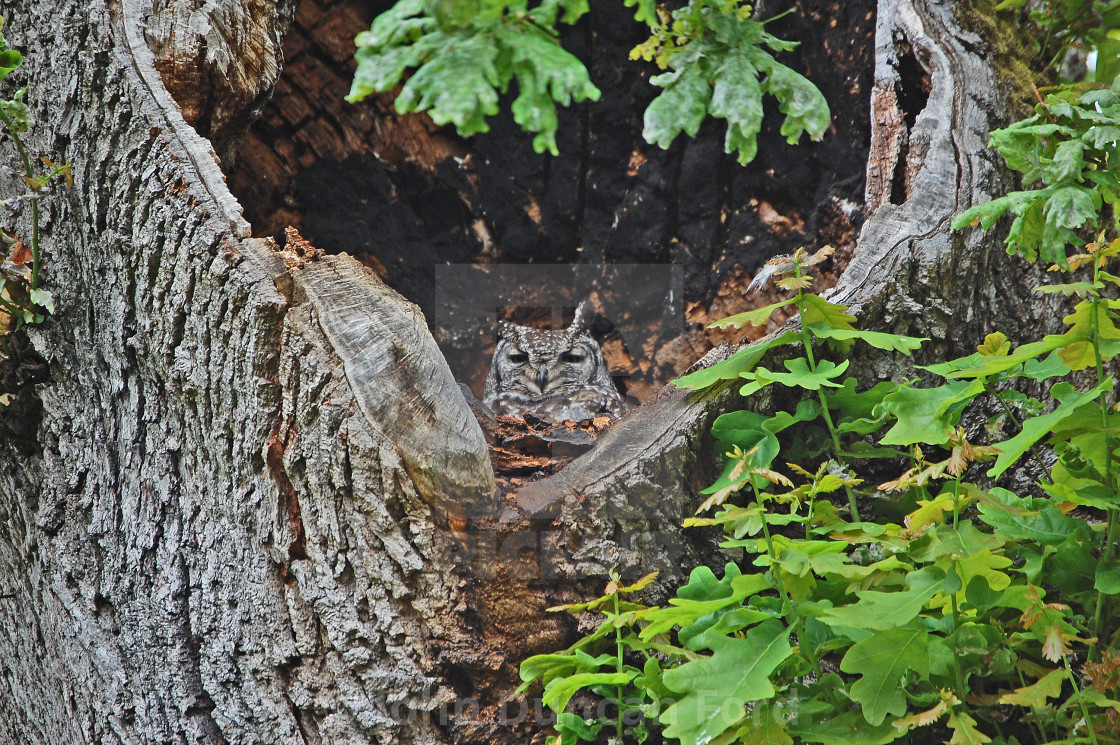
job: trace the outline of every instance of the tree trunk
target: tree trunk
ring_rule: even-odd
[[[503,709],[521,658],[559,645],[569,627],[543,608],[593,592],[608,570],[661,571],[669,585],[714,551],[709,535],[678,529],[715,465],[704,435],[714,415],[741,404],[728,390],[692,396],[670,388],[616,425],[594,449],[551,478],[524,486],[510,501],[499,500],[484,438],[418,310],[349,256],[326,256],[292,236],[283,250],[251,234],[206,142],[186,122],[157,72],[221,60],[238,93],[202,90],[197,127],[228,133],[242,111],[258,105],[275,58],[290,8],[249,0],[208,4],[187,22],[183,5],[122,0],[118,3],[37,2],[4,8],[7,39],[26,51],[26,84],[37,117],[31,150],[74,164],[75,186],[45,203],[46,283],[57,299],[57,313],[28,332],[34,349],[49,363],[49,380],[33,390],[39,405],[32,452],[4,440],[0,483],[0,741],[17,743],[513,743],[539,736],[543,725],[516,705]],[[883,0],[878,7],[868,203],[875,206],[833,298],[858,308],[866,325],[933,337],[931,355],[965,352],[998,321],[1010,338],[1033,336],[1058,315],[1029,296],[1030,277],[1011,269],[995,236],[947,229],[953,215],[1005,185],[984,145],[1005,107],[983,38],[962,29],[948,2]],[[871,356],[855,360],[864,374],[899,378],[910,360]],[[235,115],[206,104],[208,96],[241,102]],[[919,114],[900,105],[915,95],[929,98]],[[24,188],[6,176],[4,195]]]

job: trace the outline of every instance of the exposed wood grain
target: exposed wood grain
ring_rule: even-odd
[[[494,478],[481,428],[466,403],[419,310],[386,286],[372,271],[345,255],[311,263],[295,275],[297,291],[305,293],[319,325],[342,360],[345,374],[359,408],[383,440],[397,447],[411,478],[429,504],[443,512],[476,519],[496,515]]]
[[[170,94],[175,100],[186,121],[211,142],[228,168],[240,139],[267,102],[280,75],[282,60],[281,39],[294,15],[296,0],[250,0],[245,3],[217,3],[204,0],[153,0],[150,11],[145,15],[144,36],[154,55],[154,64]]]

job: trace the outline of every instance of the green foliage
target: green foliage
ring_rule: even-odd
[[[8,48],[7,43],[0,33],[0,83],[22,64],[22,54],[17,50]],[[4,23],[0,18],[0,31],[2,31]]]
[[[404,81],[395,99],[400,113],[427,111],[437,125],[454,124],[462,136],[488,131],[487,118],[498,112],[500,95],[516,80],[518,94],[511,107],[515,122],[534,134],[534,150],[556,154],[557,106],[601,97],[582,62],[559,46],[557,23],[573,24],[589,10],[587,0],[544,0],[531,7],[528,0],[401,0],[355,39],[357,68],[348,101],[357,102],[376,92],[390,92]],[[766,33],[761,22],[751,19],[752,8],[735,0],[695,0],[669,14],[649,0],[624,0],[625,6],[634,8],[635,19],[650,26],[651,38],[630,53],[671,70],[650,80],[663,89],[646,110],[644,137],[666,148],[681,131],[693,136],[706,116],[724,119],[729,123],[724,147],[744,164],[754,159],[762,116],[762,95],[775,95],[785,118],[781,131],[793,145],[805,131],[819,141],[831,121],[828,105],[820,91],[804,77],[776,61],[765,48],[781,52],[797,46]]]
[[[1066,268],[1066,244],[1078,246],[1085,244],[1079,233],[1086,229],[1098,229],[1102,204],[1114,204],[1120,192],[1120,157],[1116,142],[1120,140],[1120,95],[1114,90],[1092,90],[1085,92],[1067,88],[1050,95],[1038,106],[1036,115],[992,133],[990,144],[998,150],[1009,167],[1023,174],[1023,185],[1042,183],[1044,189],[1017,191],[971,208],[956,217],[952,225],[954,229],[977,224],[987,231],[1008,212],[1015,217],[1005,242],[1008,252],[1018,254],[1031,261],[1040,256],[1047,262]]]
[[[763,23],[751,19],[752,7],[735,0],[693,0],[686,6],[664,14],[648,40],[631,51],[631,58],[656,62],[660,68],[671,70],[650,79],[653,84],[663,89],[646,110],[643,134],[646,140],[667,148],[681,131],[693,137],[707,115],[727,121],[725,152],[737,153],[740,164],[750,163],[757,153],[756,135],[760,131],[763,114],[762,95],[767,93],[776,97],[786,118],[780,131],[794,145],[806,131],[812,139],[821,140],[831,118],[828,105],[820,91],[804,77],[776,61],[766,48],[776,51],[789,51],[797,45],[777,38],[765,31]]]
[[[55,311],[51,293],[39,286],[41,263],[39,226],[39,200],[57,178],[61,178],[72,185],[70,164],[59,165],[44,157],[38,159],[45,168],[42,172],[27,152],[21,136],[27,133],[33,124],[28,107],[24,101],[25,88],[20,88],[9,98],[0,98],[0,123],[4,132],[14,144],[23,167],[23,181],[31,192],[0,200],[0,206],[17,211],[23,201],[31,203],[31,233],[29,241],[11,231],[0,229],[0,244],[5,249],[6,261],[0,262],[0,356],[7,347],[8,337],[26,323],[43,322],[45,313]],[[0,34],[0,82],[22,66],[23,58],[19,51],[8,48],[5,38]],[[0,30],[5,25],[0,17]]]
[[[719,322],[723,328],[765,323],[773,312],[792,305],[802,327],[681,381],[693,390],[740,379],[746,396],[764,386],[780,386],[799,401],[793,411],[726,413],[711,430],[726,453],[727,466],[706,497],[689,525],[721,526],[728,534],[722,546],[742,550],[744,559],[726,565],[721,576],[699,566],[665,607],[648,607],[630,599],[637,589],[612,582],[603,598],[561,610],[601,613],[599,628],[563,652],[530,658],[522,665],[523,691],[539,680],[554,711],[573,690],[619,702],[612,742],[641,742],[655,729],[670,743],[879,744],[892,742],[1120,744],[1116,718],[1120,710],[1120,558],[1118,554],[1120,415],[1106,400],[1113,383],[1102,367],[1116,356],[1116,303],[1102,293],[1120,283],[1107,269],[1120,253],[1120,241],[1092,243],[1066,262],[1070,270],[1091,273],[1060,291],[1083,298],[1065,320],[1070,331],[1016,348],[996,331],[972,355],[923,368],[941,384],[880,381],[866,389],[846,374],[848,348],[856,341],[908,355],[924,340],[860,330],[848,309],[808,293],[804,269],[825,258],[830,250],[775,259],[778,285],[795,291],[791,299]],[[1050,476],[1041,485],[1047,496],[1019,496],[989,481],[1029,456]],[[971,443],[958,424],[968,406],[995,400],[1004,410],[988,444]],[[875,458],[900,460],[900,476],[871,487],[855,474]],[[558,724],[561,742],[602,741],[609,724],[594,731]],[[1013,389],[1018,380],[1049,385],[1047,400],[1038,402]],[[1097,381],[1078,390],[1067,378],[1078,369],[1097,370]],[[782,373],[761,362],[783,351]],[[1068,513],[1075,506],[1096,514],[1089,520]]]
[[[1083,246],[1085,238],[1101,226],[1103,212],[1112,211],[1111,228],[1117,229],[1115,203],[1120,190],[1120,163],[1116,144],[1120,139],[1120,0],[1054,0],[1038,5],[1025,0],[1002,0],[996,10],[1017,10],[1030,6],[1030,18],[1042,32],[1037,51],[1051,56],[1047,65],[1058,68],[1070,52],[1095,53],[1095,65],[1088,83],[1064,83],[1042,98],[1037,89],[1035,115],[992,133],[990,145],[998,150],[1009,168],[1021,173],[1023,185],[1039,184],[1040,189],[1013,192],[965,211],[953,221],[953,229],[977,224],[987,231],[1008,212],[1015,217],[1005,242],[1009,253],[1016,253],[1034,262],[1037,257],[1066,269],[1066,245]]]
[[[724,731],[727,721],[736,721],[744,717],[746,703],[773,698],[775,691],[769,677],[790,655],[789,632],[778,620],[768,619],[754,626],[741,636],[713,632],[705,645],[712,653],[665,671],[662,676],[664,687],[680,697],[661,714],[660,721],[667,726],[664,735],[690,745],[709,742]]]
[[[499,96],[516,79],[519,92],[512,106],[515,121],[534,136],[534,150],[556,153],[557,106],[601,97],[582,63],[557,43],[555,23],[573,23],[588,10],[587,0],[546,0],[530,10],[526,1],[480,0],[401,0],[356,38],[358,66],[348,101],[360,101],[372,93],[390,91],[400,83],[406,71],[414,70],[395,98],[400,113],[427,111],[437,125],[453,124],[463,136],[488,131],[486,118],[497,113]]]
[[[928,676],[930,667],[929,643],[930,635],[921,628],[900,628],[901,624],[889,623],[885,631],[880,631],[848,648],[840,664],[841,671],[861,676],[851,686],[850,692],[853,699],[861,704],[868,723],[875,725],[881,724],[888,714],[901,718],[907,711],[907,701],[901,685],[908,672],[912,671],[919,676]]]
[[[1053,55],[1048,61],[1051,66],[1058,66],[1070,49],[1096,50],[1098,54],[1095,75],[1097,81],[1108,82],[1120,74],[1120,34],[1115,33],[1120,26],[1120,0],[1050,0],[1045,3],[1032,3],[1028,0],[1004,0],[995,9],[1000,10],[1016,10],[1025,6],[1031,8],[1030,19],[1044,32],[1039,51]]]

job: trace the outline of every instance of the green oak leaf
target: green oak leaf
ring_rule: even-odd
[[[1021,498],[1006,490],[998,487],[987,493],[994,498],[980,501],[978,505],[981,520],[996,529],[1000,536],[1008,540],[1035,542],[1048,546],[1060,544],[1083,523],[1060,512],[1050,500]]]
[[[711,85],[697,66],[690,65],[681,69],[653,77],[650,82],[662,88],[662,92],[649,104],[644,115],[643,137],[646,141],[667,149],[681,131],[691,136],[695,135],[706,116],[711,95]]]
[[[1074,312],[1063,318],[1063,322],[1071,327],[1066,333],[1055,337],[1047,336],[1046,340],[1062,344],[1058,350],[1063,362],[1073,370],[1081,370],[1096,364],[1096,355],[1098,348],[1103,362],[1120,353],[1120,331],[1113,321],[1111,308],[1115,306],[1115,301],[1102,301],[1097,304],[1095,315],[1092,301],[1086,300],[1075,305]],[[1095,335],[1097,343],[1095,348],[1092,340]]]
[[[595,741],[600,730],[608,724],[608,720],[586,720],[578,714],[565,712],[558,714],[555,729],[561,736],[561,743],[573,743],[581,741]],[[569,739],[567,735],[571,735],[574,739]]]
[[[664,608],[653,611],[650,617],[650,623],[641,631],[640,638],[647,640],[670,629],[684,618],[684,626],[694,622],[701,616],[739,602],[753,593],[769,586],[761,575],[743,575],[737,564],[729,562],[724,566],[724,579],[717,579],[712,569],[702,564],[691,571],[688,583],[677,589],[677,597],[669,602],[678,609],[687,608],[690,615],[682,615],[680,611],[673,608]],[[696,605],[708,602],[707,606]]]
[[[1041,709],[1047,706],[1047,699],[1059,697],[1063,684],[1069,677],[1067,671],[1063,669],[1056,669],[1047,673],[1034,683],[1001,695],[999,699],[999,703]]]
[[[907,589],[895,591],[877,591],[871,590],[856,592],[859,602],[826,610],[819,619],[835,628],[845,627],[858,629],[883,630],[904,626],[916,617],[930,600],[939,593],[954,594],[961,589],[962,583],[954,571],[947,573],[936,567],[927,567],[907,575],[906,582]]]
[[[911,352],[921,347],[922,342],[929,339],[925,337],[912,337],[894,334],[856,329],[831,328],[825,323],[808,324],[809,331],[816,337],[845,341],[856,339],[864,342],[875,348],[900,352],[909,356]]]
[[[634,16],[635,20],[645,23],[652,28],[656,27],[660,24],[656,10],[657,7],[656,0],[623,0],[624,7],[634,7]]]
[[[760,62],[760,67],[767,74],[763,84],[764,90],[779,99],[779,109],[786,117],[781,127],[781,133],[791,145],[797,144],[802,132],[807,132],[813,140],[821,140],[830,123],[831,116],[828,104],[820,90],[802,75],[782,65],[778,64],[766,54],[766,59]]]
[[[562,23],[573,24],[589,11],[589,0],[543,0],[540,5],[531,12],[534,22],[541,26],[548,27],[555,25],[559,11],[563,9]]]
[[[738,163],[745,165],[755,158],[757,151],[756,135],[760,131],[763,116],[762,93],[757,71],[746,55],[732,53],[726,57],[715,71],[712,94],[707,113],[715,117],[726,119],[728,124],[725,140],[725,153],[738,152]]]
[[[1100,394],[1112,389],[1112,381],[1110,377],[1092,390],[1076,393],[1070,384],[1064,382],[1053,385],[1050,394],[1060,401],[1060,405],[1052,412],[1025,420],[1022,424],[1021,431],[1014,437],[997,445],[1001,451],[995,463],[987,472],[988,477],[996,478],[1009,468],[1028,450],[1037,442],[1070,418],[1076,416],[1082,407],[1096,402]]]
[[[1063,377],[1071,371],[1069,367],[1065,365],[1057,351],[1052,351],[1043,361],[1036,358],[1027,360],[1023,365],[1022,376],[1040,381],[1055,377]]]
[[[673,382],[676,387],[701,390],[724,380],[738,380],[743,372],[750,372],[772,347],[800,342],[800,334],[796,332],[787,332],[774,339],[751,345],[740,350],[727,359],[712,366],[683,376]]]
[[[544,704],[556,712],[563,712],[572,696],[580,689],[595,686],[607,686],[626,685],[636,675],[638,671],[630,671],[619,673],[579,673],[566,677],[556,678],[545,686],[542,700]]]
[[[1047,170],[1047,179],[1052,183],[1065,180],[1076,180],[1080,176],[1085,164],[1084,157],[1085,144],[1078,140],[1068,140],[1058,144]]]
[[[719,320],[709,324],[707,328],[714,329],[732,328],[740,329],[747,325],[758,326],[764,326],[776,311],[794,303],[794,299],[788,299],[749,311],[733,315]]]
[[[787,368],[788,372],[784,373],[773,371],[760,367],[753,372],[740,375],[751,381],[741,389],[740,393],[745,396],[755,392],[772,383],[779,383],[788,387],[798,387],[810,390],[818,390],[822,387],[841,387],[831,379],[841,376],[849,365],[850,360],[845,360],[839,365],[827,360],[822,360],[817,363],[815,371],[810,369],[806,358],[800,357],[784,361],[783,365]]]
[[[490,37],[467,37],[453,41],[443,54],[422,64],[403,86],[396,99],[395,106],[400,113],[428,111],[436,125],[454,124],[461,135],[468,135],[488,131],[486,117],[498,113],[498,88],[503,82],[497,70],[499,47]]]
[[[803,296],[803,306],[802,317],[806,327],[815,328],[825,327],[838,330],[856,330],[852,324],[857,318],[847,312],[848,306],[832,303],[816,295],[809,294]]]
[[[776,720],[774,713],[760,706],[755,709],[756,715],[750,717],[747,723],[736,731],[738,742],[744,745],[793,745],[793,740],[784,724]]]
[[[798,717],[798,725],[790,728],[790,733],[804,742],[822,745],[884,745],[904,736],[904,732],[895,727],[891,721],[885,721],[879,725],[870,725],[860,711],[848,711],[830,717],[822,721],[812,720],[804,724],[800,723],[809,717],[802,715]]]
[[[792,652],[789,642],[789,630],[776,620],[770,620],[750,629],[743,638],[721,636],[714,638],[713,654],[666,671],[663,676],[664,686],[682,696],[662,713],[660,720],[666,726],[665,736],[678,739],[683,745],[700,745],[710,741],[744,718],[746,702],[768,699],[776,693],[769,676]]]
[[[1101,559],[1097,565],[1094,578],[1094,588],[1101,593],[1108,595],[1115,595],[1120,594],[1120,562],[1113,556],[1109,555]]]
[[[853,700],[861,704],[865,719],[874,726],[882,723],[888,714],[901,717],[907,710],[907,698],[900,684],[909,669],[924,679],[929,675],[928,633],[924,630],[896,628],[881,631],[849,648],[839,665],[842,671],[861,676],[851,687],[850,693]]]
[[[547,152],[558,155],[555,135],[558,125],[556,104],[567,106],[573,101],[599,100],[601,92],[591,83],[587,69],[578,59],[559,45],[555,38],[533,25],[526,24],[517,26],[502,26],[495,36],[508,50],[518,84],[519,94],[511,106],[514,119],[525,131],[538,133],[533,142],[535,152]]]
[[[991,741],[990,737],[976,729],[976,721],[971,716],[964,712],[951,709],[946,723],[953,732],[949,745],[983,745]]]
[[[898,420],[879,442],[883,445],[909,445],[917,443],[941,444],[946,443],[959,420],[961,412],[966,404],[984,391],[984,386],[978,381],[971,384],[961,381],[952,381],[935,388],[922,388],[904,387],[886,396],[881,404],[882,408]]]
[[[4,79],[22,64],[22,56],[20,52],[16,50],[3,48],[0,52],[0,82]],[[0,46],[3,46],[1,42]]]

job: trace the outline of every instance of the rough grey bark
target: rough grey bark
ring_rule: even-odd
[[[161,81],[142,31],[150,10],[137,0],[117,4],[44,2],[4,8],[8,38],[25,50],[28,97],[37,108],[32,150],[75,164],[75,188],[46,202],[46,281],[59,303],[52,320],[31,332],[34,346],[50,363],[51,379],[37,391],[43,406],[36,453],[26,458],[5,442],[0,497],[0,611],[0,741],[35,743],[433,742],[440,739],[421,712],[452,696],[436,673],[442,648],[467,644],[454,566],[462,506],[483,512],[494,488],[484,441],[415,310],[346,259],[287,266],[268,243],[251,239],[208,143],[187,126]],[[389,368],[364,345],[370,333],[405,354]],[[416,434],[425,432],[446,447],[424,449]],[[248,12],[237,3],[225,3],[226,15]],[[350,315],[336,300],[340,291],[352,302]],[[392,409],[402,400],[413,404],[409,412]]]
[[[46,282],[58,299],[58,313],[31,334],[34,346],[50,363],[34,455],[0,444],[0,602],[0,741],[36,743],[360,743],[525,742],[535,727],[503,725],[497,714],[518,659],[556,643],[562,627],[539,611],[613,568],[678,576],[710,546],[676,529],[712,466],[702,438],[712,417],[737,402],[727,390],[700,396],[670,391],[622,421],[595,449],[554,478],[523,488],[513,509],[497,503],[484,440],[416,311],[353,261],[251,239],[207,142],[188,126],[161,81],[144,29],[153,9],[142,1],[63,3],[43,1],[4,7],[8,36],[27,51],[28,98],[36,104],[35,151],[75,163],[75,188],[47,203]],[[1024,297],[1022,277],[1005,271],[993,237],[948,233],[951,216],[1001,185],[984,145],[1003,108],[982,40],[960,29],[946,1],[881,2],[876,91],[915,84],[899,77],[895,58],[904,39],[930,77],[929,102],[908,133],[880,131],[877,143],[880,209],[867,221],[854,262],[832,296],[860,308],[869,325],[936,337],[935,352],[959,350],[978,339],[994,317],[1013,336],[1048,316]],[[901,360],[864,359],[865,368],[897,376]],[[257,7],[228,0],[215,4],[231,18]],[[884,127],[904,122],[886,94]]]

